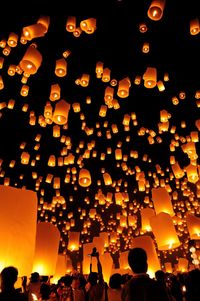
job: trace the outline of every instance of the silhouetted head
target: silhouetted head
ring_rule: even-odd
[[[46,300],[49,299],[50,294],[51,290],[50,292],[50,286],[48,284],[44,283],[42,283],[40,289],[40,295],[41,293],[42,300]]]
[[[5,268],[1,271],[0,277],[1,275],[1,289],[4,290],[9,290],[9,289],[14,287],[14,284],[17,280],[18,272],[17,268],[13,267],[14,266],[10,266]]]
[[[109,284],[110,288],[114,289],[118,289],[121,288],[122,278],[121,274],[117,273],[116,273],[112,275],[111,276],[109,280]]]
[[[40,276],[38,272],[34,272],[30,274],[32,275],[31,276],[30,281],[32,282],[36,282],[40,280]]]
[[[159,281],[164,282],[165,280],[165,275],[164,271],[160,270],[157,270],[155,273],[155,277],[157,281]]]
[[[148,266],[147,263],[147,255],[145,250],[141,248],[134,248],[130,250],[128,256],[128,261],[129,265],[134,273],[138,274],[139,273],[146,273],[147,271]]]
[[[89,275],[87,281],[88,279],[88,283],[89,281],[91,285],[93,285],[97,284],[98,277],[98,273],[94,272],[91,272]]]

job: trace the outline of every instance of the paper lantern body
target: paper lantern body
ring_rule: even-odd
[[[53,283],[57,284],[58,280],[63,276],[66,274],[67,268],[66,260],[66,256],[62,254],[58,254],[56,265],[56,268],[54,276],[51,280],[51,283]]]
[[[150,231],[152,230],[150,224],[150,218],[153,216],[155,216],[155,211],[153,209],[149,208],[143,208],[145,209],[141,209],[140,214],[141,212],[141,219],[142,227],[142,231]]]
[[[132,248],[139,247],[137,248],[142,248],[146,251],[148,260],[148,274],[151,276],[149,277],[153,277],[156,275],[154,275],[156,271],[161,269],[160,261],[159,261],[156,250],[154,242],[150,236],[149,236],[143,235],[145,236],[141,236],[133,238],[131,244]]]
[[[70,104],[68,103],[64,100],[60,100],[60,101],[56,103],[54,112],[53,116],[53,120],[56,124],[61,125],[63,125],[67,123],[68,121],[68,116],[70,108]]]
[[[68,250],[73,251],[78,251],[79,249],[79,248],[80,232],[73,232],[69,231],[68,235],[69,239],[68,244]]]
[[[90,172],[86,169],[81,169],[79,173],[79,185],[83,187],[87,187],[91,185],[91,177]]]
[[[160,250],[167,250],[179,247],[180,246],[180,242],[175,230],[171,216],[166,213],[162,212],[157,215],[151,218],[150,221],[150,225],[151,225],[154,236],[155,236],[159,251]]]
[[[37,219],[37,196],[35,192],[31,191],[13,188],[12,187],[0,186],[0,229],[1,227],[0,236],[1,245],[0,252],[0,270],[7,266],[11,265],[17,267],[19,272],[19,276],[30,275],[32,268],[35,246],[36,229]]]
[[[163,212],[170,214],[172,216],[174,216],[174,213],[175,215],[171,201],[171,198],[169,194],[165,188],[160,187],[158,188],[153,188],[152,191],[152,198],[154,206],[154,207],[156,214],[160,214],[158,213]]]
[[[40,224],[39,222],[37,226],[36,243],[34,261],[33,268],[33,272],[37,272],[41,275],[54,275],[55,273],[59,245],[60,235],[59,231],[53,224],[46,222],[41,222]]]
[[[155,21],[157,21],[161,19],[162,18],[165,5],[165,0],[153,0],[152,3],[151,3],[147,13],[149,18]]]
[[[109,283],[109,281],[111,274],[113,263],[112,257],[111,257],[110,253],[105,253],[100,256],[100,260],[102,267],[103,274],[104,280],[105,282]]]
[[[177,267],[178,271],[183,272],[187,272],[188,270],[188,260],[185,258],[179,258],[178,261],[178,266]]]
[[[35,47],[29,46],[27,50],[19,64],[21,68],[25,73],[30,74],[35,74],[40,66],[42,62],[42,56],[38,50]]]
[[[200,218],[195,216],[191,214],[187,214],[186,217],[186,221],[189,233],[191,239],[200,240]]]

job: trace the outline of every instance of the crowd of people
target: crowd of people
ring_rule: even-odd
[[[160,270],[155,273],[155,279],[151,279],[147,273],[148,267],[148,263],[147,255],[144,249],[140,248],[134,248],[129,251],[128,260],[129,265],[132,270],[133,274],[126,274],[122,275],[118,273],[111,275],[108,283],[104,282],[98,251],[96,254],[98,272],[93,272],[90,266],[90,274],[86,277],[80,273],[76,273],[72,275],[65,275],[59,279],[58,284],[51,284],[49,276],[42,276],[37,272],[32,273],[30,279],[23,277],[22,288],[16,290],[14,286],[18,276],[18,272],[17,268],[12,266],[6,267],[1,271],[0,278],[0,301],[89,301],[196,301],[200,300],[200,270],[196,269],[186,273],[174,275]]]

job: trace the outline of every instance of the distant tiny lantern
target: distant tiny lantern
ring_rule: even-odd
[[[67,72],[67,63],[65,59],[63,58],[56,60],[55,72],[56,76],[61,77],[62,77],[66,76]]]
[[[147,13],[149,18],[155,21],[157,21],[161,19],[162,18],[165,5],[165,0],[153,0],[151,3]]]
[[[79,173],[79,185],[83,187],[87,187],[91,185],[91,177],[90,172],[86,169],[81,169]]]
[[[56,104],[55,109],[53,115],[53,120],[56,124],[61,125],[63,125],[67,123],[68,121],[68,116],[70,108],[70,104],[68,103],[64,100],[61,100]]]

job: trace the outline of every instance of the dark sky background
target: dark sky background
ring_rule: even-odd
[[[200,90],[200,62],[199,58],[200,48],[200,35],[190,35],[189,28],[190,20],[200,16],[198,0],[184,1],[167,1],[162,20],[156,22],[149,19],[146,13],[151,1],[142,0],[134,1],[117,1],[58,1],[52,4],[37,1],[26,3],[20,1],[15,9],[7,3],[0,19],[0,41],[8,38],[10,32],[16,32],[20,37],[23,27],[36,23],[41,14],[50,16],[50,24],[48,32],[43,38],[37,38],[25,45],[19,42],[17,47],[11,50],[11,54],[5,58],[4,66],[0,73],[4,79],[5,88],[0,91],[0,101],[8,103],[9,99],[16,99],[13,111],[7,108],[1,109],[0,128],[0,155],[2,159],[0,184],[4,184],[5,177],[10,178],[10,185],[35,190],[35,181],[32,177],[32,172],[37,172],[38,178],[41,177],[41,183],[38,192],[38,199],[43,197],[45,202],[50,204],[55,193],[54,185],[45,183],[46,176],[50,173],[61,178],[60,194],[66,199],[66,209],[58,205],[54,212],[45,209],[38,212],[38,219],[51,221],[54,216],[64,242],[59,249],[65,252],[67,243],[67,231],[62,232],[66,222],[70,222],[67,213],[74,212],[75,226],[70,229],[76,231],[82,230],[84,221],[80,219],[80,210],[86,208],[86,218],[92,222],[87,234],[80,236],[83,242],[89,241],[101,230],[110,232],[115,231],[120,221],[116,221],[116,213],[122,214],[123,209],[132,215],[129,204],[134,203],[138,220],[136,229],[124,229],[120,245],[111,247],[110,251],[114,252],[129,247],[125,239],[129,230],[132,236],[138,235],[140,227],[140,217],[139,210],[145,206],[144,197],[152,194],[138,191],[138,184],[134,173],[136,165],[143,171],[152,189],[154,180],[148,173],[156,173],[156,164],[160,165],[164,175],[157,175],[160,179],[169,177],[171,171],[170,156],[174,155],[182,168],[190,163],[179,144],[174,153],[170,153],[169,146],[174,134],[169,131],[159,135],[158,126],[160,119],[160,110],[167,110],[171,115],[169,129],[176,125],[176,134],[185,137],[192,131],[198,131],[194,123],[200,116],[195,97],[196,90]],[[75,114],[71,106],[67,130],[61,128],[61,134],[71,138],[72,146],[70,151],[75,157],[75,165],[51,168],[47,166],[49,156],[53,154],[58,158],[63,145],[58,138],[52,138],[52,128],[54,124],[41,127],[37,121],[35,126],[29,126],[29,111],[34,111],[37,118],[43,114],[45,105],[49,98],[50,86],[54,83],[59,83],[61,87],[61,97],[71,104],[80,102],[87,126],[94,129],[94,134],[88,137],[81,127],[80,114]],[[104,83],[95,76],[96,61],[102,61],[106,67],[111,69],[111,79],[120,80],[128,76],[131,81],[130,96],[124,99],[117,97],[117,87],[115,87],[115,95],[120,105],[120,110],[109,109],[105,118],[98,117],[100,106],[104,104],[104,91],[108,84]],[[18,65],[28,45],[35,42],[43,57],[43,62],[37,73],[27,81],[30,88],[28,97],[21,97],[20,90],[22,85],[20,76],[11,77],[6,74],[10,64]],[[83,160],[84,167],[91,171],[92,183],[88,189],[80,187],[77,182],[66,184],[64,180],[68,168],[77,168],[77,179],[80,168],[77,163],[80,154],[84,152],[91,141],[95,141],[94,149],[97,153],[97,159],[92,157]],[[83,32],[78,39],[65,30],[67,16],[76,16],[78,25],[82,20],[92,17],[97,18],[97,30],[91,36]],[[161,93],[157,88],[145,89],[142,79],[140,86],[134,85],[134,80],[137,75],[143,75],[147,67],[156,67],[158,80],[163,80],[164,74],[168,72],[170,80],[165,83],[166,90]],[[108,192],[115,192],[117,185],[120,191],[129,192],[129,203],[122,208],[114,203],[106,207],[97,205],[95,196],[100,188],[105,196]],[[67,58],[68,66],[67,77],[57,78],[54,73],[55,63],[66,49],[71,49],[71,55]],[[114,154],[118,141],[122,143],[123,154],[128,156],[127,164],[134,174],[130,176],[118,166]],[[25,150],[31,154],[30,162],[40,153],[40,159],[35,166],[20,164],[21,151],[20,146],[21,142],[26,142]],[[148,144],[148,132],[143,136],[137,135],[141,127],[154,131],[162,138],[162,143]],[[130,131],[125,131],[122,123],[124,115],[136,112],[138,125],[133,127],[133,121],[130,122]],[[86,88],[77,86],[74,81],[84,73],[90,74],[90,85]],[[103,167],[116,183],[115,187],[105,186],[101,172]],[[111,124],[118,124],[119,134],[112,134],[112,139],[107,139],[106,131],[111,129]],[[186,98],[176,106],[172,104],[171,97],[179,97],[181,91],[186,92]],[[175,178],[170,183],[172,191],[178,191],[181,200],[184,200],[181,190],[176,187]],[[98,215],[94,221],[89,218],[89,208],[96,208]],[[147,41],[150,45],[150,52],[146,55],[141,51],[143,43]],[[40,147],[38,151],[34,150],[36,134],[41,134]],[[107,156],[103,162],[100,158],[101,154],[106,152],[110,146],[113,154]],[[143,21],[148,27],[147,33],[140,33],[139,26]],[[130,150],[137,150],[139,155],[137,160],[130,157]],[[84,147],[78,154],[76,151],[81,141],[84,141]],[[28,113],[22,112],[22,107],[27,102],[29,106]],[[195,184],[187,183],[192,191],[196,194]],[[85,101],[87,96],[91,96],[92,101],[89,106]],[[11,160],[17,160],[14,168],[9,167]],[[142,159],[146,153],[151,162],[147,162]],[[184,214],[177,205],[176,214],[181,213],[184,218]],[[181,127],[181,121],[186,121],[186,128]],[[199,141],[196,145],[197,155],[199,152]],[[194,212],[199,216],[199,206]],[[188,235],[181,240],[188,242]],[[108,121],[108,127],[104,126],[104,121]],[[100,129],[96,128],[96,123],[100,123]],[[126,141],[126,136],[130,136],[130,142]],[[99,138],[99,130],[103,136]],[[91,199],[88,204],[86,198]],[[101,184],[97,185],[99,179]]]

